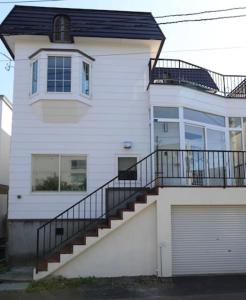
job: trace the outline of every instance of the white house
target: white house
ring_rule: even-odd
[[[106,277],[115,276],[156,275],[166,277],[185,274],[246,273],[245,240],[246,226],[245,169],[246,151],[246,76],[227,76],[178,60],[159,59],[165,38],[151,14],[143,12],[111,11],[22,6],[15,6],[0,26],[1,38],[15,62],[13,136],[12,141],[9,204],[9,254],[13,261],[18,259],[30,261],[36,254],[37,262],[34,273],[34,279],[60,275],[67,277],[90,276]]]
[[[0,184],[4,185],[8,185],[9,181],[9,167],[10,147],[11,140],[12,120],[12,105],[10,101],[4,96],[0,94]]]
[[[12,119],[12,105],[10,101],[4,96],[0,94],[0,238],[5,237],[6,235],[6,228],[5,224],[7,212],[7,196],[9,180],[9,170],[10,148],[11,141]]]

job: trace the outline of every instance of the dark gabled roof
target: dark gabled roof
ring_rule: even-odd
[[[218,91],[218,88],[216,84],[212,78],[207,70],[201,68],[194,69],[190,68],[162,68],[158,67],[153,69],[151,81],[153,82],[157,82],[163,80],[171,84],[179,84],[177,83],[184,84],[188,84],[200,87],[206,89],[210,89],[214,91]]]
[[[54,17],[58,15],[67,15],[70,19],[71,24],[70,29],[71,36],[88,37],[116,38],[139,39],[164,40],[165,38],[162,32],[151,13],[147,12],[134,12],[124,11],[104,10],[82,9],[63,8],[51,7],[23,6],[16,5],[11,11],[0,26],[0,34],[5,35],[45,35],[51,36]]]

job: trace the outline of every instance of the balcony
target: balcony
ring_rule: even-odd
[[[155,177],[159,186],[178,186],[197,187],[201,186],[212,187],[246,187],[246,151],[207,150],[166,150],[160,149],[156,151],[156,168]]]
[[[246,76],[240,75],[224,75],[198,66],[181,60],[169,59],[158,59],[157,61],[154,59],[150,59],[149,66],[149,77],[150,79],[149,84],[162,85],[179,85],[184,86],[205,92],[227,98],[241,98],[246,99]]]

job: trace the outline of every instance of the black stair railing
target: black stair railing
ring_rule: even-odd
[[[109,218],[119,217],[119,212],[134,203],[137,197],[147,192],[151,189],[157,186],[183,186],[196,187],[200,186],[209,187],[246,187],[246,152],[242,151],[200,150],[172,150],[158,149],[150,154],[128,169],[103,185],[87,196],[38,228],[37,233],[37,273],[40,262],[61,249],[75,239],[82,238],[87,235],[93,235],[94,231],[100,228],[107,227]]]
[[[246,98],[246,75],[226,75],[206,69],[197,65],[186,62],[182,60],[172,59],[159,59],[156,61],[155,59],[151,59],[149,63],[149,76],[150,84],[160,84],[179,85],[183,85],[194,88],[221,96],[229,98]]]
[[[145,193],[147,189],[150,189],[155,186],[155,182],[156,176],[154,172],[157,152],[155,151],[147,156],[125,171],[106,183],[84,198],[41,226],[37,230],[37,262],[36,271],[38,272],[39,263],[61,249],[71,241],[89,234],[93,234],[96,229],[107,225],[108,218],[116,216],[121,208],[127,208],[127,205],[135,201],[137,196]],[[133,176],[137,171],[137,176]]]

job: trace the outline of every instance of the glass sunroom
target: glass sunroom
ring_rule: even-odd
[[[152,140],[153,150],[158,150],[157,174],[161,185],[181,185],[243,186],[245,185],[246,157],[245,153],[246,145],[246,118],[237,116],[227,117],[206,112],[200,111],[185,107],[170,107],[154,106],[152,110]]]

